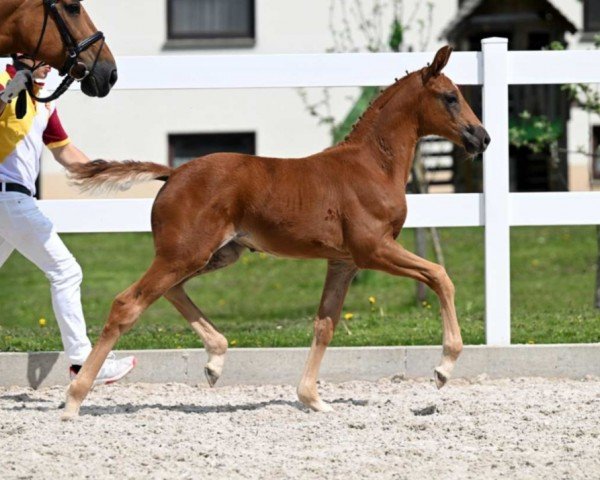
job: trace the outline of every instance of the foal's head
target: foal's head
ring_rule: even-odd
[[[426,67],[415,73],[419,76],[422,86],[419,95],[418,103],[419,117],[419,129],[421,135],[440,135],[465,148],[468,153],[473,154],[482,153],[491,141],[487,132],[464,98],[456,85],[441,72],[447,63],[452,51],[451,47],[445,46],[438,51],[431,65]]]

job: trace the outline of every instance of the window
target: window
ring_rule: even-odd
[[[199,134],[169,134],[169,164],[173,167],[177,167],[195,158],[212,153],[223,152],[230,152],[250,154],[255,154],[256,149],[255,144],[255,132],[247,132],[243,133],[221,133]]]
[[[237,39],[254,40],[254,0],[168,0],[168,40]]]
[[[584,0],[584,32],[600,32],[600,2],[597,0]]]

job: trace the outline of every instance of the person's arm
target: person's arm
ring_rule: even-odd
[[[56,161],[63,165],[67,170],[71,170],[71,165],[81,164],[90,162],[90,159],[72,143],[68,143],[67,145],[59,146],[54,148],[50,147],[50,151],[51,151]]]
[[[54,157],[57,161],[69,171],[73,165],[88,163],[90,159],[72,143],[62,125],[56,109],[54,109],[49,119],[48,124],[43,135],[43,141]]]

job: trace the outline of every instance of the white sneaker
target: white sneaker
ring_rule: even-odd
[[[92,385],[109,384],[114,383],[127,375],[137,364],[137,359],[133,356],[128,356],[117,360],[114,352],[110,352],[100,370]],[[70,378],[71,380],[75,379],[81,367],[82,366],[71,365],[70,369]]]

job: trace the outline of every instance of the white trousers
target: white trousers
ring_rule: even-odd
[[[81,302],[80,287],[82,279],[82,271],[78,263],[59,237],[51,221],[40,211],[34,198],[17,192],[0,192],[0,268],[15,249],[42,270],[50,282],[53,309],[60,329],[64,350],[71,363],[81,365],[91,352],[91,343],[87,336]]]

